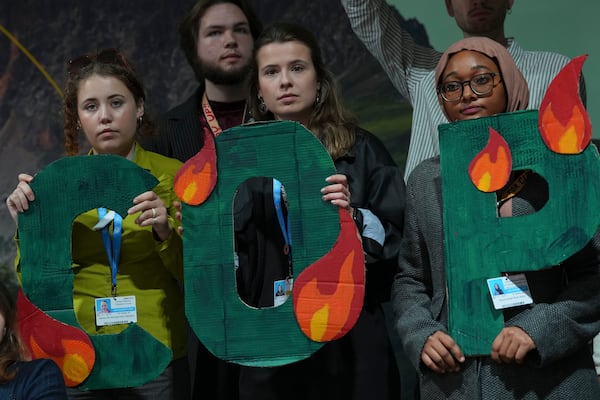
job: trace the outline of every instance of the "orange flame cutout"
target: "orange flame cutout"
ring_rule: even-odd
[[[324,342],[337,339],[345,335],[355,323],[360,313],[364,296],[365,272],[362,246],[353,220],[346,210],[340,209],[341,229],[337,240],[331,251],[304,270],[295,281],[293,292],[293,299],[294,311],[299,325],[304,334],[311,339],[318,342]]]
[[[214,138],[210,130],[204,128],[204,144],[201,150],[184,164],[176,174],[174,182],[174,190],[177,196],[184,202],[191,205],[198,205],[205,201],[210,195],[216,184],[217,179],[216,156],[216,152]]]
[[[20,288],[17,299],[17,311],[19,331],[22,342],[28,349],[33,359],[42,358],[52,359],[61,369],[66,386],[72,387],[81,384],[90,374],[95,362],[95,350],[88,335],[78,328],[61,322],[52,318],[31,303]]]
[[[472,182],[479,191],[486,192],[494,192],[505,186],[509,179],[512,168],[512,158],[509,146],[501,135],[497,131],[490,127],[489,131],[490,133],[487,145],[474,157],[469,166],[468,172]]]
[[[581,73],[582,67],[587,55],[583,55],[575,58],[560,71],[551,83],[540,106],[538,124],[539,129],[542,138],[549,149],[560,154],[577,154],[583,152],[591,140],[592,135],[590,120],[579,95],[579,77]]]
[[[59,367],[62,371],[65,385],[69,387],[73,387],[82,383],[90,374],[94,364],[94,359],[82,356],[90,352],[87,344],[77,340],[70,340],[66,339],[61,341],[62,347],[64,351],[64,355],[60,357],[46,353],[31,335],[29,345],[34,359],[45,358],[53,360]]]

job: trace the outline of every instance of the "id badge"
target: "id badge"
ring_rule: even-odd
[[[274,307],[280,306],[280,305],[284,304],[287,299],[286,288],[286,281],[284,280],[276,280],[278,281],[274,281]]]
[[[96,326],[106,326],[110,325],[134,323],[137,322],[137,312],[135,296],[117,296],[119,297],[95,298]]]
[[[533,303],[533,301],[525,274],[521,274],[512,275],[489,279],[487,280],[487,284],[493,303],[495,309],[497,310],[524,305]]]

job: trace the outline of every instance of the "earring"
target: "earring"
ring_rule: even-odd
[[[321,100],[321,89],[319,88],[317,92],[315,102],[315,106],[318,106],[320,104]]]
[[[142,125],[143,120],[143,116],[140,116],[138,119],[138,127]]]
[[[258,109],[261,114],[266,114],[268,110],[266,104],[264,103],[264,99],[260,96],[258,96],[259,103],[258,105]]]

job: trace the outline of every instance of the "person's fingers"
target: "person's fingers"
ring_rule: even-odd
[[[8,207],[20,212],[27,210],[29,202],[33,201],[35,200],[35,196],[29,184],[24,182],[20,182],[12,193],[8,197],[6,203]]]
[[[432,360],[430,356],[427,353],[423,352],[422,355],[421,359],[425,366],[432,370],[433,371],[439,373],[445,373],[445,369],[439,367],[436,362]]]
[[[525,360],[526,355],[528,354],[531,349],[527,348],[527,346],[518,346],[514,356],[514,359],[517,364],[522,364]]]
[[[335,174],[325,178],[326,182],[331,183],[329,184],[337,183],[348,186],[347,185],[347,176],[343,174]]]
[[[516,362],[520,363],[524,362],[526,355],[532,350],[536,348],[535,344],[529,335],[525,331],[518,327],[509,327],[503,329],[495,339],[492,344],[491,353],[491,359],[497,362],[510,363]]]
[[[504,339],[502,332],[494,339],[494,340],[491,347],[491,351],[490,356],[493,361],[497,362],[501,362],[500,355],[500,350],[502,346],[502,343]]]
[[[335,183],[324,187],[321,189],[322,199],[323,201],[327,201],[339,207],[344,208],[349,210],[351,206],[351,195],[347,184]]]
[[[464,362],[464,356],[461,350],[456,343],[450,336],[443,332],[437,331],[427,339],[424,348],[424,352],[436,367],[446,372],[457,371],[460,369],[459,363]]]

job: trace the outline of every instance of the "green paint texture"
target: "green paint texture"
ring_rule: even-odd
[[[443,125],[439,127],[445,249],[450,333],[466,355],[486,355],[490,353],[491,343],[503,327],[502,311],[494,309],[485,279],[499,277],[504,272],[537,270],[556,265],[583,248],[593,236],[599,224],[600,206],[600,165],[597,148],[590,144],[582,153],[574,155],[557,154],[547,148],[540,135],[538,127],[538,110],[529,110]],[[547,181],[549,189],[549,200],[542,209],[533,214],[518,217],[504,218],[496,217],[496,193],[482,193],[472,183],[468,174],[469,163],[487,144],[490,127],[494,128],[508,143],[512,156],[512,170],[532,169]]]
[[[36,197],[28,211],[19,215],[19,231],[22,279],[23,290],[28,299],[52,318],[83,330],[77,322],[73,308],[73,278],[71,250],[72,223],[80,213],[100,207],[105,207],[125,216],[133,198],[140,193],[150,190],[158,183],[157,179],[129,160],[115,155],[65,157],[50,164],[37,174],[31,185]],[[171,361],[172,353],[168,348],[136,324],[131,324],[124,331],[113,335],[89,335],[96,353],[96,360],[91,374],[79,387],[86,390],[138,386],[158,376]]]
[[[337,208],[321,199],[320,189],[326,185],[325,178],[336,172],[333,162],[326,150],[311,132],[298,123],[287,121],[274,121],[237,127],[225,131],[216,138],[218,176],[217,184],[209,198],[202,204],[195,206],[184,204],[182,208],[184,229],[184,264],[186,315],[196,335],[213,354],[225,360],[248,366],[277,366],[307,358],[323,345],[307,338],[300,329],[294,315],[291,298],[278,308],[250,308],[238,297],[234,265],[234,243],[232,205],[236,190],[246,179],[256,176],[272,177],[281,181],[288,195],[293,251],[294,274],[297,278],[304,269],[330,251],[340,232],[340,222]]]

